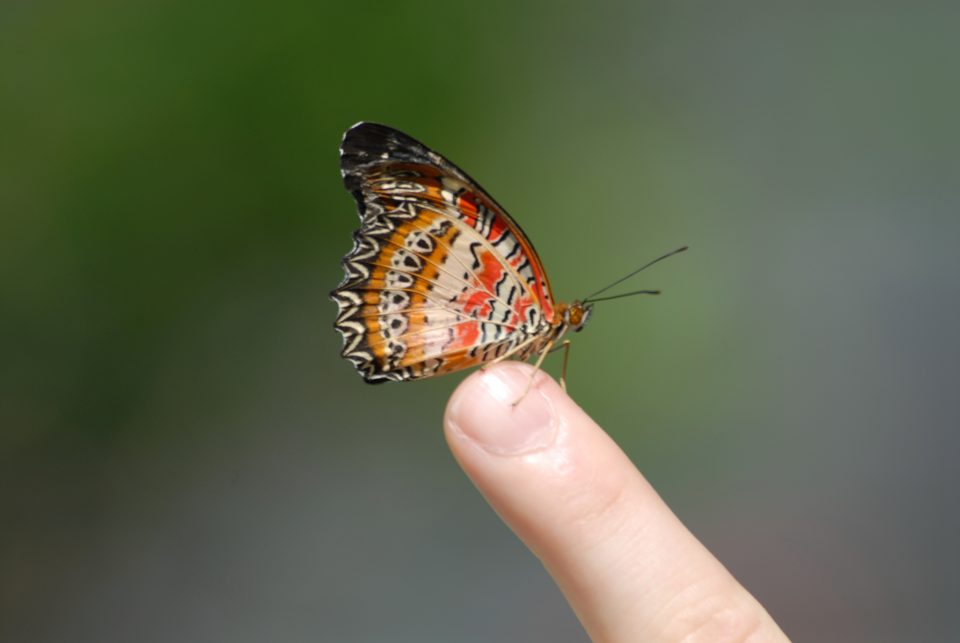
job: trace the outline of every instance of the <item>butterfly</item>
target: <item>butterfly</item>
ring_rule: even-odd
[[[335,325],[343,340],[342,354],[368,383],[421,379],[512,358],[524,361],[537,355],[536,368],[553,348],[569,348],[569,341],[559,342],[568,331],[580,331],[589,319],[596,296],[655,262],[684,249],[669,253],[584,299],[566,303],[555,301],[544,267],[528,237],[512,217],[480,185],[450,161],[408,135],[384,125],[361,121],[346,131],[340,150],[341,171],[345,187],[355,198],[362,225],[354,234],[354,246],[343,260],[344,280],[330,295],[339,307]],[[657,291],[636,291],[606,299]]]

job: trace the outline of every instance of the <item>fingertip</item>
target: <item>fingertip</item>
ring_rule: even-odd
[[[553,442],[558,422],[554,399],[557,393],[564,395],[557,385],[542,372],[527,364],[516,362],[506,362],[482,369],[464,380],[451,397],[445,413],[445,427],[449,442],[468,441],[488,452],[499,455],[515,455],[545,448]]]

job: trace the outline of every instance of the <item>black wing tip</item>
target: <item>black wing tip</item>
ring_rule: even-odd
[[[355,171],[358,167],[388,159],[418,162],[437,162],[431,157],[434,155],[426,145],[402,131],[386,125],[369,121],[360,121],[346,130],[340,147],[341,167],[344,174]]]
[[[344,135],[344,139],[352,136],[371,135],[377,134],[381,135],[395,132],[399,132],[399,130],[384,124],[373,121],[364,121],[362,120],[355,123],[346,130]]]
[[[340,150],[342,155],[354,153],[361,155],[379,151],[388,151],[397,147],[423,147],[422,143],[397,129],[383,124],[370,121],[360,121],[348,128],[344,134]]]
[[[357,147],[361,147],[360,143],[383,138],[394,129],[385,125],[368,121],[360,121],[346,129],[343,135],[340,150],[342,154],[346,153],[352,148]]]

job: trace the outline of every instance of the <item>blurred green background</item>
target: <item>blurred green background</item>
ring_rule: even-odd
[[[573,397],[614,436],[682,518],[798,641],[956,641],[960,575],[958,499],[960,342],[958,5],[954,3],[627,2],[596,4],[485,4],[54,0],[0,5],[0,638],[4,641],[585,641],[585,635],[542,569],[484,504],[447,454],[439,426],[443,405],[462,375],[404,385],[366,386],[343,359],[327,294],[341,279],[339,261],[359,220],[339,178],[337,150],[342,131],[358,120],[377,120],[407,131],[460,164],[508,208],[534,240],[559,298],[580,297],[666,250],[688,243],[692,250],[637,277],[630,286],[663,288],[664,296],[602,303],[573,346],[569,381]]]

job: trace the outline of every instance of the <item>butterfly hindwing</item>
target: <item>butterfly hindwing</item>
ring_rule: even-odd
[[[336,327],[344,338],[343,354],[368,381],[407,380],[458,370],[516,351],[516,357],[526,357],[538,344],[536,339],[549,328],[555,308],[543,267],[521,229],[489,195],[456,166],[406,134],[382,125],[362,122],[346,132],[341,149],[341,166],[345,185],[356,199],[361,221],[352,249],[344,259],[345,280],[332,295],[339,307]]]

